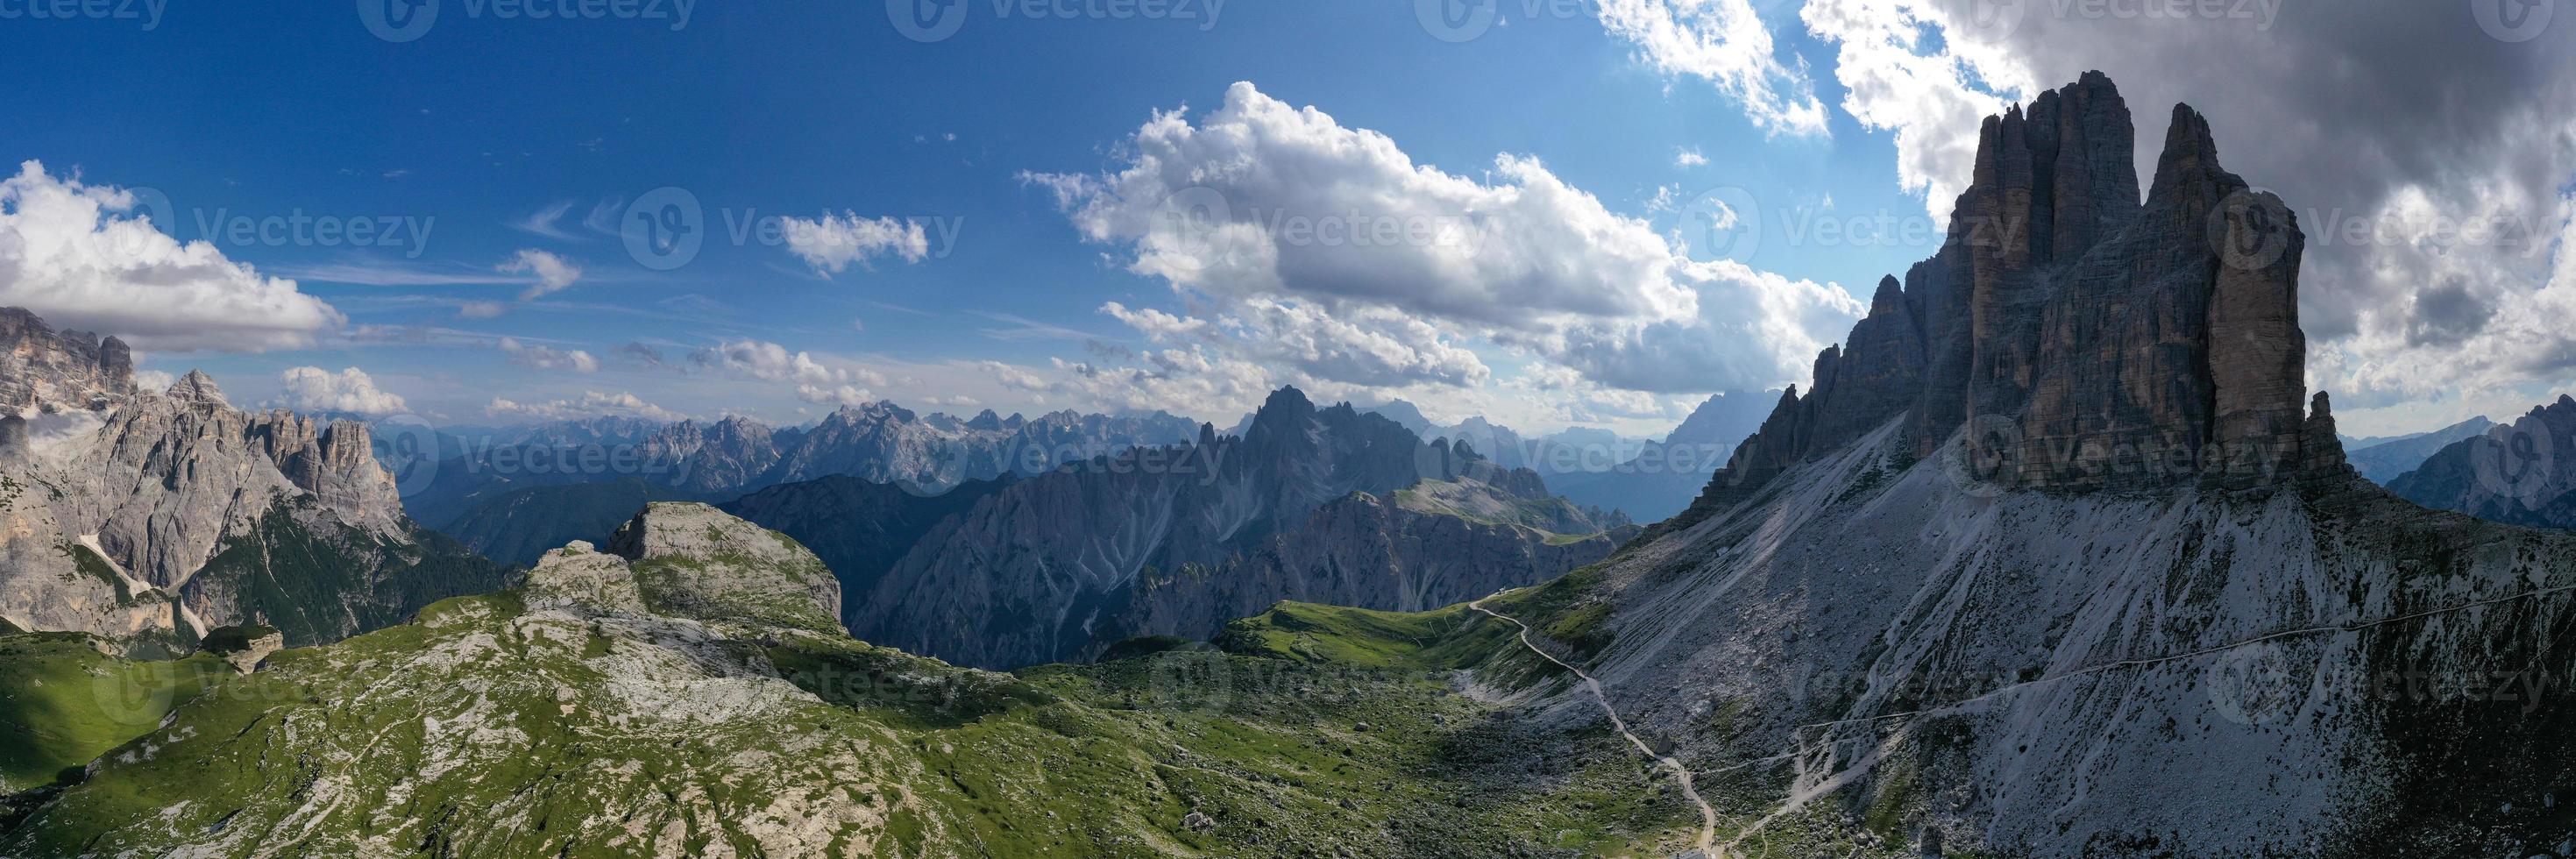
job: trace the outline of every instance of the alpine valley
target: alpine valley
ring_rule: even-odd
[[[0,724],[0,857],[1210,856],[2215,857],[2559,856],[2576,854],[2576,694],[2576,533],[2576,415],[2568,399],[2502,427],[2460,426],[2370,461],[2376,485],[2347,456],[2327,393],[2309,391],[2299,283],[2308,240],[2291,205],[2226,170],[2203,115],[2179,104],[2143,184],[2130,105],[2099,71],[1985,120],[1938,254],[1878,283],[1863,318],[1786,391],[1717,396],[1660,441],[1520,436],[1478,417],[1438,426],[1400,402],[1365,410],[1280,387],[1233,430],[1157,412],[961,418],[872,402],[788,428],[748,420],[559,424],[383,443],[384,427],[236,409],[203,373],[142,391],[126,344],[4,311],[0,316]],[[596,445],[634,468],[529,468]],[[1563,445],[1635,448],[1592,467],[1550,465]]]

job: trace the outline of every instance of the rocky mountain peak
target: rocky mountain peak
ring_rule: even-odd
[[[1694,510],[1725,503],[1803,459],[1839,449],[1903,414],[1917,456],[1929,456],[1963,427],[1988,479],[2011,486],[2057,491],[2125,490],[2188,486],[2240,489],[2285,484],[2309,463],[2339,471],[2340,450],[2305,450],[2313,431],[2304,381],[2305,341],[2298,327],[2296,284],[2305,240],[2287,207],[2221,168],[2211,128],[2198,112],[2178,104],[2150,196],[2141,204],[2132,155],[2134,124],[2114,84],[2096,71],[1983,123],[1974,183],[1958,199],[1947,244],[1903,278],[1884,280],[1845,343],[1821,352],[1805,394],[1791,388]]]
[[[34,313],[22,308],[0,307],[0,412],[15,413],[34,408],[96,410],[119,404],[133,393],[133,368],[130,348],[119,339],[78,331],[56,331]]]
[[[226,409],[230,408],[230,404],[213,378],[200,370],[192,370],[172,385],[165,393],[165,397],[190,405]]]

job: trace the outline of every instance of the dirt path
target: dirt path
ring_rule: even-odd
[[[1577,676],[1601,707],[1613,727],[1641,753],[1672,774],[1683,795],[1697,807],[1702,817],[1702,825],[1696,843],[1698,852],[1704,856],[1713,855],[1718,816],[1713,807],[1697,793],[1693,773],[1677,759],[1656,754],[1650,745],[1630,729],[1608,699],[1600,683],[1586,672],[1550,654],[1532,641],[1530,627],[1515,618],[1484,608],[1482,603],[1487,597],[1470,603],[1469,607],[1478,612],[1510,623],[1518,629],[1518,640],[1529,651]]]

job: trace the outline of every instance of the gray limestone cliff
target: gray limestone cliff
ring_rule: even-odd
[[[498,587],[502,571],[406,519],[393,480],[373,459],[367,427],[353,422],[326,423],[283,411],[253,412],[234,409],[211,377],[193,371],[162,393],[132,393],[103,413],[63,412],[14,421],[0,436],[0,615],[28,629],[92,632],[116,640],[177,649],[217,626],[258,623],[276,627],[299,647],[398,622],[431,599]]]
[[[134,392],[134,371],[130,347],[114,336],[103,338],[87,332],[54,330],[34,314],[22,308],[0,307],[0,414],[14,414],[32,409],[100,410],[115,405]]]

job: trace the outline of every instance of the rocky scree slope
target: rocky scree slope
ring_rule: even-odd
[[[2576,541],[2412,507],[2360,479],[2344,461],[2325,395],[2304,402],[2294,280],[2302,240],[2284,208],[2220,169],[2207,127],[2179,107],[2145,205],[2132,205],[2128,114],[2108,79],[2094,75],[1985,124],[1976,183],[1960,197],[1950,246],[1880,292],[1848,343],[1819,357],[1813,389],[1790,393],[1693,507],[1596,570],[1558,636],[1635,730],[1669,746],[1721,810],[1713,846],[1732,854],[1835,851],[1846,845],[2008,856],[2464,856],[2554,853],[2574,831],[2554,803],[2576,787],[2561,759],[2576,739],[2570,696],[2543,681],[2576,669],[2563,629],[2576,625]],[[1552,718],[1577,724],[1600,718],[1596,704],[1572,689],[1551,698]]]
[[[1389,419],[1341,405],[1320,409],[1293,387],[1273,393],[1242,436],[1220,436],[1206,426],[1195,445],[1141,450],[1021,481],[940,524],[850,610],[851,628],[860,637],[971,666],[1005,668],[1084,657],[1127,637],[1155,635],[1203,636],[1279,600],[1311,596],[1367,608],[1423,607],[1457,602],[1503,587],[1542,581],[1609,552],[1610,540],[1585,538],[1611,529],[1547,494],[1535,473],[1498,470],[1465,446],[1424,442]],[[1500,511],[1504,518],[1456,526],[1430,521],[1467,508]],[[1397,494],[1427,480],[1444,482],[1404,501]],[[1492,561],[1492,567],[1456,563],[1464,557]]]

